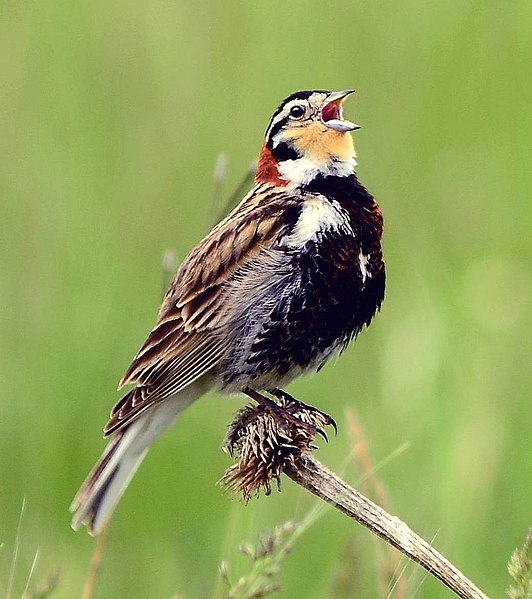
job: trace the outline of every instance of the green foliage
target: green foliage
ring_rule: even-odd
[[[31,580],[42,581],[60,564],[63,572],[53,599],[80,597],[95,541],[69,529],[68,505],[104,446],[100,433],[117,395],[115,386],[152,325],[159,305],[164,251],[173,247],[178,264],[225,207],[213,204],[213,170],[220,151],[230,157],[223,197],[235,189],[258,152],[270,115],[284,96],[303,88],[358,89],[346,105],[346,115],[363,126],[355,135],[361,180],[378,197],[384,213],[388,288],[382,313],[335,364],[289,387],[296,397],[335,416],[340,433],[318,452],[320,461],[352,478],[345,408],[355,406],[376,463],[407,442],[410,448],[380,471],[394,512],[427,539],[438,531],[436,545],[491,597],[503,596],[507,581],[504,563],[530,518],[530,357],[532,280],[530,234],[532,185],[530,177],[532,13],[531,1],[351,2],[208,0],[192,4],[178,0],[78,1],[40,0],[36,2],[3,2],[0,20],[0,383],[0,596],[7,590],[22,498],[28,497],[11,596],[21,596],[37,550],[40,556]],[[116,512],[93,599],[169,597],[178,589],[184,598],[211,597],[218,565],[241,542],[286,521],[300,521],[314,500],[285,480],[281,492],[252,501],[246,507],[222,494],[215,484],[231,461],[220,450],[226,424],[243,402],[212,394],[194,405],[149,454]],[[340,515],[329,511],[298,540],[283,568],[281,598],[327,598],[338,560],[353,529]],[[360,552],[361,596],[375,596],[375,563],[371,552]],[[425,599],[447,597],[441,585],[427,578],[419,594]],[[357,542],[369,543],[369,533],[360,532]]]
[[[276,526],[273,532],[263,532],[255,545],[248,543],[243,544],[240,549],[241,553],[250,558],[252,562],[249,572],[241,577],[233,584],[230,579],[228,562],[223,562],[220,569],[220,573],[225,583],[229,586],[228,599],[256,599],[272,595],[281,589],[281,585],[276,580],[280,572],[281,563],[291,550],[298,528],[297,524],[289,522],[282,525]]]
[[[513,554],[508,565],[508,572],[515,583],[507,589],[506,595],[507,599],[532,599],[532,528],[530,528],[523,546],[520,550],[516,549]]]
[[[54,596],[54,593],[57,589],[60,583],[61,577],[61,569],[59,568],[49,575],[48,579],[43,583],[27,593],[23,594],[23,599],[47,599],[50,597]]]

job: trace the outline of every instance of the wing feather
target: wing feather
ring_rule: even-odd
[[[301,197],[292,192],[266,184],[259,184],[246,196],[242,202],[201,241],[187,257],[173,279],[159,312],[157,323],[121,380],[118,388],[131,384],[137,385],[117,403],[104,430],[106,435],[119,430],[149,408],[179,391],[214,368],[221,359],[224,348],[224,326],[228,325],[224,302],[228,302],[223,292],[225,285],[237,272],[262,252],[267,252],[292,229],[301,211]]]

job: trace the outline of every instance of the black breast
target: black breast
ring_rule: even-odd
[[[337,202],[348,213],[358,249],[357,263],[361,254],[369,258],[366,266],[367,274],[358,298],[358,306],[357,321],[363,322],[361,326],[356,328],[355,335],[359,332],[362,325],[368,326],[376,312],[380,307],[384,298],[385,290],[385,267],[382,251],[381,240],[383,229],[383,219],[381,211],[375,199],[358,180],[355,174],[348,177],[327,177],[319,176],[306,186],[306,191],[319,193]]]
[[[320,243],[308,242],[301,252],[291,252],[291,269],[294,274],[287,290],[282,296],[253,343],[247,363],[258,365],[261,372],[273,367],[281,374],[286,374],[294,365],[304,369],[316,363],[322,355],[324,362],[335,349],[343,348],[365,323],[359,317],[359,309],[362,286],[362,280],[358,262],[358,256],[353,239],[343,235],[332,234],[321,238]]]
[[[266,293],[256,305],[250,305],[245,317],[246,329],[240,332],[239,338],[247,337],[249,341],[240,361],[233,356],[224,369],[224,379],[226,383],[245,378],[260,379],[264,373],[277,372],[281,377],[294,369],[320,368],[335,352],[342,350],[365,326],[369,325],[384,296],[385,277],[380,242],[382,219],[379,209],[372,197],[353,179],[346,177],[336,189],[310,189],[332,199],[340,205],[349,216],[350,228],[329,228],[319,233],[302,247],[284,246],[282,264],[272,275]],[[361,269],[361,256],[368,256],[368,262]]]

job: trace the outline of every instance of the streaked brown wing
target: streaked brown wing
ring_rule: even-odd
[[[104,430],[106,434],[116,431],[153,405],[178,392],[214,367],[220,359],[224,344],[222,329],[225,323],[222,287],[237,271],[262,252],[266,251],[288,232],[299,214],[300,197],[267,184],[256,186],[245,199],[194,248],[178,270],[162,304],[155,327],[137,354],[119,384],[119,388],[129,384],[137,385],[116,404]]]

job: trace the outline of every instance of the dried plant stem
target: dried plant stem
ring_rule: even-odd
[[[370,448],[362,427],[359,422],[353,409],[347,408],[346,415],[349,426],[348,431],[352,441],[354,462],[362,469],[363,476],[358,479],[357,485],[369,492],[383,509],[388,510],[389,506],[388,494],[382,481],[377,475],[370,453]],[[382,597],[389,599],[393,596],[397,599],[405,599],[407,595],[407,579],[402,575],[406,566],[402,563],[405,557],[392,546],[387,544],[382,544],[377,536],[372,537],[375,543],[378,560],[377,579]],[[387,459],[393,456],[392,453]]]
[[[279,484],[283,472],[294,481],[324,501],[332,505],[367,528],[405,555],[419,564],[463,599],[489,599],[478,588],[429,544],[413,532],[404,522],[393,516],[351,487],[335,474],[308,455],[317,447],[313,443],[315,436],[319,434],[326,439],[325,427],[335,425],[331,417],[316,409],[304,404],[280,389],[270,391],[271,399],[248,388],[245,392],[256,402],[257,406],[249,405],[237,412],[226,436],[225,448],[237,461],[226,472],[221,481],[226,487],[241,494],[245,502],[262,490],[269,495],[273,479]]]
[[[285,463],[284,472],[291,479],[321,499],[329,503],[370,530],[420,565],[437,578],[463,599],[489,599],[486,595],[429,544],[416,534],[402,521],[388,513],[363,495],[352,488],[336,475],[316,460],[303,453],[296,461]]]
[[[93,596],[97,578],[103,557],[106,540],[109,527],[109,522],[103,528],[97,539],[93,553],[89,570],[83,591],[82,599],[92,599]]]

